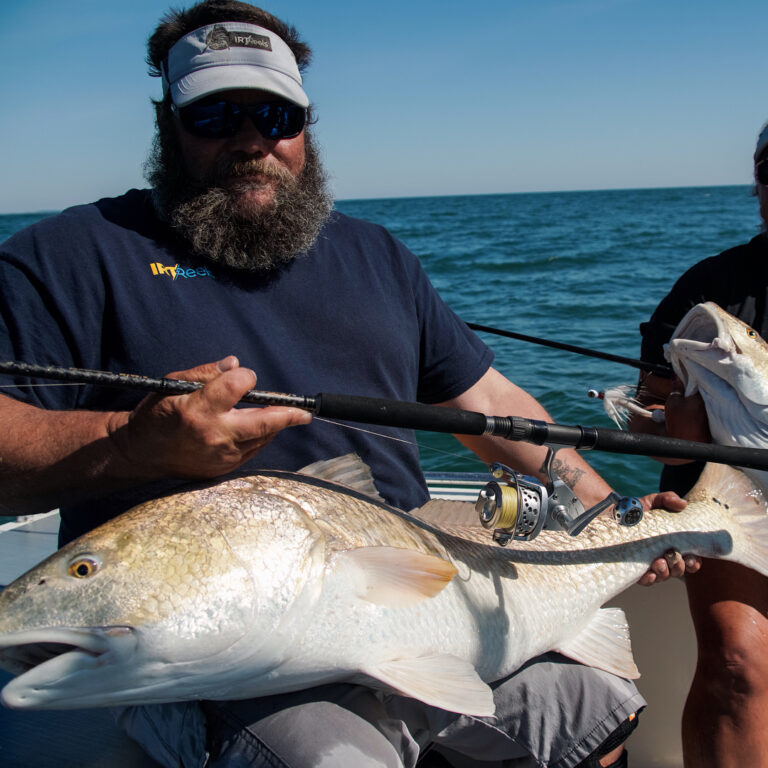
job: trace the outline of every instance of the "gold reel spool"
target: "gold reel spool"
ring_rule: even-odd
[[[517,523],[519,508],[519,496],[517,486],[502,485],[494,481],[488,483],[480,493],[475,508],[482,525],[486,528],[491,529],[515,530]]]

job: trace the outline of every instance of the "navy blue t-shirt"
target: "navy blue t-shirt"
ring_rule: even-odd
[[[257,373],[259,389],[307,395],[329,392],[435,403],[457,396],[474,384],[489,368],[493,354],[440,299],[415,256],[383,228],[334,212],[311,249],[275,275],[261,276],[227,270],[190,256],[180,241],[155,216],[148,191],[133,190],[122,196],[67,210],[17,233],[0,247],[0,359],[158,376],[233,355]],[[242,469],[272,468],[295,470],[313,461],[355,451],[371,466],[379,491],[391,504],[408,509],[425,502],[426,492],[412,432],[375,426],[375,431],[403,438],[405,444],[318,420],[308,426],[285,430]],[[93,387],[20,387],[3,391],[25,402],[49,409],[115,410],[132,408],[142,395],[130,391]],[[183,481],[155,483],[62,509],[62,540],[69,540],[140,501],[171,490]]]

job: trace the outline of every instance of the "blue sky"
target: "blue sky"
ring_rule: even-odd
[[[314,62],[304,82],[320,118],[316,130],[338,199],[356,198],[750,183],[751,154],[759,127],[768,117],[763,0],[476,0],[472,4],[445,0],[390,0],[386,4],[353,0],[275,0],[263,6],[296,26],[314,50]],[[144,185],[141,169],[153,135],[150,98],[159,96],[160,83],[146,74],[144,41],[169,4],[154,0],[26,0],[2,3],[0,10],[0,84],[3,106],[0,110],[0,213],[54,210]]]

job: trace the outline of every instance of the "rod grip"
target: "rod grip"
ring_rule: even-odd
[[[487,417],[483,414],[476,412],[425,404],[331,393],[320,393],[315,398],[315,412],[318,416],[385,426],[459,434],[481,435],[486,431]]]

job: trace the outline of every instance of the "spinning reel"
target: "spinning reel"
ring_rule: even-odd
[[[643,512],[640,501],[633,497],[622,497],[613,492],[601,502],[585,511],[583,505],[568,486],[554,474],[552,467],[556,449],[549,448],[545,464],[547,482],[543,483],[535,478],[522,475],[501,464],[493,464],[490,470],[496,480],[490,482],[481,490],[475,506],[482,525],[493,531],[493,540],[504,547],[512,540],[531,541],[543,530],[564,530],[572,536],[578,535],[598,515],[610,505],[614,505],[613,517],[621,526],[635,526],[642,520]]]

